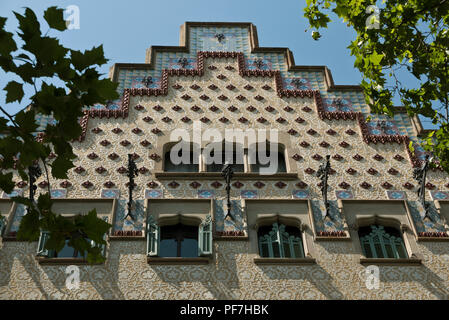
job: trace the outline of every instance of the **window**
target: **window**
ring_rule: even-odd
[[[198,160],[197,158],[195,162],[194,160],[194,155],[193,151],[189,152],[189,163],[184,163],[176,164],[172,163],[170,155],[171,151],[170,149],[169,151],[165,153],[164,162],[164,168],[165,172],[198,172],[199,170]],[[182,155],[181,148],[178,153],[178,156],[181,157]],[[196,162],[198,163],[193,163]]]
[[[304,258],[304,249],[303,249],[301,233],[299,229],[291,226],[286,226],[282,224],[275,223],[271,226],[266,226],[260,227],[258,231],[259,247],[259,253],[261,257],[280,258]]]
[[[261,169],[264,168],[265,170],[265,174],[270,173],[268,174],[279,173],[283,173],[287,172],[286,165],[285,157],[283,151],[281,151],[280,145],[276,144],[274,149],[270,149],[270,143],[266,142],[265,145],[265,150],[259,150],[259,144],[256,145],[256,150],[255,154],[250,154],[253,152],[249,152],[249,162],[251,166],[251,172],[257,173],[261,173]],[[272,157],[277,159],[277,166],[270,167],[270,162]],[[263,164],[259,161],[261,156],[269,161],[267,163]],[[267,172],[268,168],[271,170]],[[259,156],[259,151],[261,153]]]
[[[87,258],[87,252],[84,252],[85,256],[80,252],[79,252],[69,245],[69,240],[67,239],[64,247],[59,251],[45,249],[45,245],[49,238],[49,232],[45,231],[42,231],[39,239],[38,246],[38,250],[37,255],[49,258]],[[105,245],[99,245],[102,251],[103,257],[105,254]],[[92,247],[96,247],[96,243],[94,241],[90,240]]]
[[[371,226],[359,228],[359,235],[363,254],[368,258],[408,258],[407,252],[402,239],[400,232],[394,228],[375,225],[371,225]]]
[[[212,254],[212,223],[209,215],[199,226],[190,226],[179,223],[175,225],[163,226],[159,227],[150,215],[147,225],[147,256],[172,257],[192,257],[203,256]]]
[[[244,172],[244,160],[243,153],[239,152],[239,153],[235,151],[235,145],[233,151],[234,152],[230,152],[222,151],[221,154],[221,158],[218,164],[214,162],[206,165],[206,168],[207,172],[221,172],[226,162],[232,163],[233,164],[232,168],[234,172]],[[213,150],[210,154],[210,159],[214,159],[214,153]],[[209,156],[209,155],[205,155],[206,157]]]

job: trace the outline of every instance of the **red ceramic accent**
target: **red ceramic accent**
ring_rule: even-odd
[[[202,121],[204,123],[206,123],[210,121],[207,117],[203,117],[199,120]]]
[[[139,104],[135,106],[135,109],[139,111],[145,110],[143,109],[145,108],[141,105]]]
[[[248,120],[246,118],[242,117],[237,120],[243,123],[247,122]]]
[[[302,156],[298,154],[294,154],[292,157],[295,161],[299,161],[300,160],[304,158]]]
[[[17,183],[16,186],[20,188],[24,188],[27,184],[27,182],[23,181],[21,181]]]
[[[110,144],[111,143],[107,140],[103,140],[99,143],[103,146],[106,146]]]
[[[366,189],[367,189],[371,188],[371,184],[367,183],[368,182],[364,182],[359,185],[363,188]]]
[[[246,108],[246,109],[251,112],[255,111],[257,109],[253,106],[251,105]]]
[[[330,146],[330,144],[325,141],[322,141],[319,145],[324,148],[326,148]]]
[[[339,143],[340,146],[344,148],[350,147],[349,146],[349,144],[347,142],[343,141]]]
[[[407,182],[403,184],[403,187],[406,188],[410,190],[410,189],[414,188],[414,185],[408,182]]]
[[[193,181],[193,182],[189,184],[192,188],[196,189],[201,186],[201,184],[195,181]]]
[[[219,110],[219,108],[214,105],[210,107],[209,110],[213,111],[214,112]]]
[[[296,135],[297,133],[297,131],[293,129],[290,129],[286,132],[289,133],[291,135]]]
[[[317,132],[313,129],[309,129],[308,131],[307,129],[307,133],[310,135],[315,135]]]
[[[352,168],[349,168],[345,171],[349,174],[354,175],[357,171],[356,170]]]
[[[124,131],[121,130],[123,129],[121,129],[117,127],[111,130],[111,131],[116,134],[118,134]]]
[[[181,117],[181,121],[185,122],[186,123],[190,121],[191,119],[189,117],[185,116],[182,118]]]
[[[236,98],[237,100],[242,101],[246,99],[243,95],[238,95]]]
[[[215,70],[218,68],[216,66],[212,65],[208,66],[208,69],[211,70]]]
[[[259,189],[263,188],[265,185],[263,182],[259,181],[258,180],[255,184],[254,182],[254,186]]]
[[[142,133],[142,130],[139,128],[133,128],[132,131],[134,134],[138,134]]]
[[[300,147],[301,146],[305,148],[311,145],[307,142],[305,141],[303,141],[300,143]]]
[[[230,84],[225,87],[229,90],[234,90],[236,87],[234,85]]]
[[[222,187],[222,183],[221,183],[217,181],[216,181],[212,183],[211,182],[211,186],[213,186],[215,188],[219,188],[221,185]]]
[[[88,153],[87,157],[92,160],[98,158],[98,155],[95,153],[93,152],[89,154]]]
[[[244,86],[244,89],[248,90],[252,90],[254,88],[250,85],[248,84]]]
[[[401,161],[405,158],[401,156],[402,155],[396,154],[394,157],[394,159],[398,161]]]
[[[349,184],[343,181],[343,182],[340,183],[339,186],[340,187],[343,189],[347,189],[351,186]]]
[[[142,167],[138,169],[139,173],[144,174],[145,174],[150,170],[145,167]]]
[[[374,156],[373,155],[373,159],[378,160],[376,161],[380,161],[384,159],[381,155],[377,154]]]
[[[95,128],[93,128],[92,131],[93,133],[97,134],[103,131],[101,128],[97,127]]]
[[[206,95],[204,94],[199,97],[199,98],[205,101],[206,100],[208,100],[210,98]]]
[[[305,171],[307,174],[314,174],[315,172],[315,170],[311,168],[306,168]]]
[[[121,174],[123,174],[127,172],[128,172],[127,168],[126,168],[122,166],[118,168],[117,171],[118,172]]]
[[[167,123],[173,120],[171,118],[166,116],[167,117],[162,118],[161,120]]]
[[[397,175],[399,173],[398,170],[394,169],[395,168],[390,168],[387,172],[392,175]]]
[[[288,185],[284,183],[285,182],[280,181],[276,183],[275,186],[281,189],[282,189]]]
[[[183,110],[182,109],[180,106],[176,105],[172,107],[172,110],[177,111]]]
[[[314,154],[312,157],[313,159],[318,161],[324,158],[322,156],[318,154]]]
[[[158,134],[162,132],[161,130],[157,128],[154,128],[150,131],[154,134]]]
[[[357,154],[353,156],[353,160],[354,159],[358,161],[361,161],[363,158],[364,157],[358,154]]]
[[[232,184],[234,187],[235,187],[239,189],[240,188],[245,185],[239,181],[237,181]]]
[[[272,88],[268,85],[264,85],[263,87],[262,85],[262,89],[266,90],[270,90]]]
[[[268,106],[264,109],[269,112],[272,112],[276,109],[271,106]]]
[[[216,77],[221,80],[227,79],[226,78],[226,76],[222,74],[220,74]]]
[[[304,123],[305,121],[303,118],[299,117],[294,120],[298,123]]]
[[[85,188],[89,188],[93,186],[93,185],[90,181],[86,181],[82,183],[82,186]]]
[[[367,171],[368,173],[372,175],[375,175],[379,172],[373,168],[369,168]]]
[[[194,84],[190,86],[191,89],[196,90],[200,88],[200,86],[196,84]]]
[[[333,159],[339,161],[343,159],[344,158],[340,155],[338,154],[334,154],[336,155],[332,156]]]
[[[196,112],[197,111],[201,110],[201,108],[196,105],[195,105],[191,107],[191,110]]]
[[[225,68],[225,69],[230,71],[235,69],[234,68],[234,67],[230,65],[227,65]]]
[[[264,100],[264,97],[259,95],[257,95],[253,98],[255,98],[255,100],[260,101]]]
[[[390,189],[393,185],[388,182],[383,182],[381,186],[386,189]]]
[[[427,182],[425,186],[426,188],[431,190],[435,189],[436,186],[433,184],[429,182]]]
[[[123,146],[127,146],[131,143],[127,140],[123,140],[119,143]]]
[[[115,186],[115,185],[112,181],[108,181],[104,183],[103,186],[107,188],[111,188]]]
[[[220,121],[224,123],[225,123],[229,121],[226,117],[222,117],[218,120]]]
[[[221,95],[217,97],[219,100],[224,101],[228,99],[227,96],[223,95]]]
[[[74,171],[79,174],[85,171],[85,169],[81,166],[79,166],[75,168]]]
[[[228,110],[232,112],[236,112],[234,111],[238,110],[238,108],[234,106],[230,106],[229,108],[228,106]]]
[[[325,132],[330,135],[334,135],[338,132],[334,131],[336,130],[330,129]]]
[[[309,112],[313,110],[309,107],[307,106],[301,109],[304,110],[302,111]]]
[[[148,187],[153,189],[157,187],[158,187],[158,183],[154,182],[156,181],[152,181],[147,184]]]
[[[287,106],[283,108],[285,110],[283,111],[289,112],[293,111],[293,108],[289,107],[291,106]]]
[[[108,155],[108,157],[109,159],[114,160],[118,158],[119,156],[119,155],[115,153],[112,153]]]
[[[39,187],[42,188],[46,188],[48,186],[48,182],[45,180],[39,183],[38,184]]]
[[[159,161],[161,158],[158,154],[154,153],[150,155],[149,158],[155,161]]]
[[[177,188],[180,184],[175,181],[171,181],[173,182],[168,183],[168,186],[172,188]]]
[[[353,135],[357,133],[353,130],[351,129],[350,129],[349,129],[345,131],[348,135]]]
[[[133,160],[136,160],[140,157],[137,153],[133,153],[131,156],[132,161]]]
[[[177,90],[182,88],[183,87],[179,84],[176,84],[171,87]]]
[[[147,116],[142,119],[146,122],[150,122],[154,119],[148,116]]]
[[[286,122],[286,120],[284,118],[280,117],[276,119],[277,122],[282,123]]]
[[[150,144],[151,146],[151,142],[148,141],[148,140],[144,140],[140,142],[141,145],[145,147],[149,146]]]
[[[188,100],[192,98],[188,95],[186,94],[185,94],[181,96],[181,98],[187,101]]]
[[[95,170],[97,173],[101,174],[107,171],[103,166],[101,166],[95,169]]]
[[[295,186],[296,186],[301,189],[303,189],[307,187],[308,185],[308,184],[302,181],[298,182]]]
[[[158,105],[157,105],[152,108],[156,111],[160,111],[164,108],[162,106]]]

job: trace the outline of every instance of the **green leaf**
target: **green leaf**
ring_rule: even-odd
[[[44,14],[44,17],[47,22],[51,28],[61,31],[67,30],[66,29],[66,22],[63,17],[63,9],[59,9],[55,6],[52,6],[47,9]]]
[[[5,86],[4,90],[7,91],[6,99],[6,103],[10,103],[16,101],[20,103],[24,95],[22,84],[19,83],[15,81],[11,81]]]
[[[23,241],[38,241],[40,233],[39,218],[39,213],[36,209],[31,209],[27,214],[22,217],[17,235],[17,239]]]

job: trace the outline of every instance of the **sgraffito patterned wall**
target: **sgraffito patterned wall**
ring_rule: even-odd
[[[65,283],[67,276],[65,272],[66,266],[40,266],[35,261],[36,243],[6,242],[0,251],[0,299],[257,299],[419,299],[449,299],[449,288],[448,267],[449,263],[448,246],[437,243],[429,243],[418,245],[425,260],[422,266],[380,266],[380,280],[379,289],[367,290],[364,267],[358,263],[359,256],[350,242],[321,242],[316,244],[318,264],[309,266],[258,266],[253,263],[254,255],[248,255],[248,242],[228,242],[222,241],[215,243],[214,261],[210,265],[200,266],[149,266],[146,261],[144,241],[114,241],[108,251],[108,258],[105,265],[97,266],[80,266],[80,288],[75,290],[67,290]]]
[[[154,172],[162,170],[164,145],[170,132],[176,128],[192,129],[192,121],[200,121],[203,128],[277,129],[286,150],[288,173],[298,174],[288,179],[273,179],[257,178],[233,179],[231,198],[239,203],[245,199],[312,199],[315,233],[329,231],[341,232],[345,229],[344,216],[331,223],[319,220],[324,207],[316,173],[327,154],[331,155],[331,164],[335,172],[329,178],[329,197],[334,211],[338,199],[379,200],[407,200],[415,228],[421,233],[436,232],[447,234],[447,221],[437,216],[436,223],[421,220],[417,194],[417,183],[413,178],[413,167],[425,156],[416,144],[413,156],[406,150],[406,136],[413,141],[420,141],[413,123],[405,113],[396,113],[392,119],[374,116],[372,123],[364,123],[369,111],[361,91],[354,88],[330,85],[325,69],[289,66],[285,51],[255,50],[257,40],[249,25],[186,25],[187,50],[152,52],[151,69],[147,64],[116,66],[111,74],[117,83],[122,99],[104,106],[93,106],[82,120],[85,135],[73,145],[77,158],[67,180],[50,180],[54,198],[107,198],[120,199],[114,222],[114,231],[142,231],[145,221],[144,199],[163,198],[215,199],[222,204],[226,194],[222,178],[206,179],[157,178]],[[360,264],[360,253],[354,237],[349,241],[318,241],[313,242],[316,265],[256,265],[253,260],[259,255],[250,253],[248,241],[214,241],[214,259],[207,265],[151,265],[146,262],[146,241],[113,240],[108,244],[106,264],[93,266],[80,265],[81,288],[71,291],[66,288],[65,266],[39,265],[35,259],[37,244],[14,241],[4,241],[0,250],[0,299],[449,299],[449,242],[417,242],[423,265],[412,266],[380,266],[380,289],[369,290],[366,285],[365,267]],[[128,153],[133,153],[139,171],[134,197],[137,201],[137,219],[135,223],[120,220],[124,215],[128,192],[126,170]],[[440,169],[428,172],[428,200],[449,200],[449,178]],[[225,222],[222,208],[216,208],[215,225],[218,231],[246,231],[244,212],[233,212],[239,223]],[[13,238],[25,211],[20,207],[10,219],[9,228],[3,235]],[[19,182],[15,192],[28,193],[28,185]],[[55,120],[40,116],[41,128]],[[47,190],[43,176],[38,182],[39,190]],[[439,215],[432,206],[432,215]]]

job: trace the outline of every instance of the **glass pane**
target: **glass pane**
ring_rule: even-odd
[[[280,257],[280,252],[279,243],[275,242],[272,243],[273,253],[273,257]]]
[[[176,257],[177,255],[177,243],[175,239],[165,239],[160,241],[160,249],[159,247],[161,257]]]
[[[300,243],[294,243],[294,253],[296,258],[301,258],[303,257],[301,245]]]
[[[402,245],[399,243],[397,243],[396,246],[397,251],[399,256],[399,258],[407,258],[407,254],[404,250]]]
[[[291,258],[290,246],[289,242],[284,242],[283,245],[284,253],[284,257],[287,258]]]
[[[268,245],[266,243],[262,243],[261,245],[261,249],[262,251],[260,253],[261,257],[269,257]]]
[[[385,258],[380,244],[379,243],[375,243],[374,246],[376,251],[377,257],[378,258]]]
[[[195,239],[191,239],[185,238],[181,243],[181,257],[197,257],[198,255],[198,241]]]
[[[363,245],[363,246],[365,253],[365,254],[367,258],[371,258],[373,257],[373,253],[372,253],[370,244],[367,242],[366,241]]]
[[[172,152],[168,152],[165,154],[164,161],[164,168],[165,172],[198,172],[199,170],[199,166],[198,164],[194,164],[193,159],[193,154],[191,151],[190,156],[190,162],[186,164],[181,162],[180,164],[176,165],[171,162],[170,157],[170,153]],[[179,156],[181,156],[181,152],[180,151]]]
[[[77,252],[76,252],[77,254],[75,256],[75,252],[74,248],[69,246],[68,244],[68,240],[67,239],[65,245],[62,250],[55,254],[56,257],[61,258],[69,258],[78,257],[82,257],[82,255]]]
[[[386,242],[385,247],[387,253],[387,257],[390,258],[395,258],[395,256],[392,249],[391,245],[388,242],[387,244]]]

